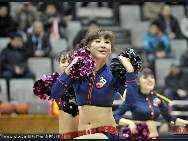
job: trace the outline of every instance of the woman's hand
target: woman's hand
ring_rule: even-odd
[[[136,132],[136,125],[133,121],[129,123],[129,127],[131,131],[132,134],[135,134]]]
[[[77,61],[82,57],[75,57],[69,66],[65,69],[65,72],[68,76],[70,73],[70,69],[73,65],[77,63]]]
[[[134,72],[134,69],[130,61],[130,59],[122,56],[118,56],[119,59],[122,64],[125,68],[127,72]]]
[[[183,98],[187,97],[187,91],[182,89],[178,89],[176,92],[179,97]]]
[[[128,125],[130,129],[132,134],[135,134],[136,132],[136,123],[135,125],[134,121],[128,119],[122,118],[121,118],[119,122],[119,125],[123,126],[121,125],[125,126]]]
[[[184,126],[188,125],[188,120],[184,120],[179,118],[177,118],[175,122],[175,125],[180,126]]]

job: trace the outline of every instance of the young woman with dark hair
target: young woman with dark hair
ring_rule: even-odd
[[[58,80],[54,84],[52,90],[52,98],[57,99],[63,95],[63,90],[66,85],[71,85],[74,89],[76,97],[76,100],[79,110],[78,137],[75,139],[82,139],[86,138],[95,139],[118,139],[118,133],[112,111],[112,106],[115,95],[119,88],[125,89],[125,81],[127,80],[119,82],[118,78],[112,75],[110,68],[106,65],[111,53],[113,47],[114,39],[114,34],[110,31],[105,31],[97,30],[87,34],[80,44],[80,47],[85,48],[89,51],[96,64],[94,70],[93,75],[89,77],[85,77],[77,80],[72,80],[70,76],[71,69],[82,57],[75,57],[68,67],[66,68],[64,73],[61,74]],[[119,57],[120,61],[124,59],[124,57]],[[127,101],[130,102],[129,94],[127,99]],[[128,72],[131,71],[127,69]]]

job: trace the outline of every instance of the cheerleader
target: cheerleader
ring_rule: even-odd
[[[54,99],[58,99],[64,95],[62,91],[66,85],[71,85],[75,91],[76,99],[76,103],[78,104],[79,112],[78,135],[77,139],[118,139],[118,131],[116,127],[116,123],[112,111],[112,107],[113,101],[115,97],[116,92],[120,89],[125,89],[125,84],[126,78],[120,81],[117,77],[113,75],[110,69],[107,65],[108,60],[110,56],[113,47],[114,39],[114,34],[110,31],[106,31],[96,30],[98,31],[91,32],[87,34],[80,44],[79,55],[75,56],[71,61],[70,65],[65,69],[65,72],[60,75],[58,79],[54,84],[52,88],[52,96]],[[88,51],[91,58],[87,60],[87,56],[86,59],[81,55]],[[126,99],[128,103],[131,102],[131,96],[129,97],[128,94]],[[92,73],[89,71],[92,70],[92,61],[93,59],[95,64]],[[83,68],[83,65],[79,65],[85,62],[88,67]],[[87,74],[83,77],[80,77],[77,75],[78,71],[80,75]]]
[[[170,102],[170,100],[154,91],[155,83],[155,78],[153,72],[148,68],[143,69],[137,76],[134,72],[134,70],[132,64],[131,64],[129,59],[125,57],[121,57],[124,62],[125,67],[129,70],[127,74],[126,73],[127,81],[127,93],[132,99],[132,103],[128,103],[126,99],[125,100],[118,108],[114,113],[114,117],[118,125],[122,125],[123,126],[128,125],[130,129],[132,134],[135,134],[137,131],[136,126],[137,128],[136,124],[144,123],[149,131],[149,138],[156,138],[159,136],[158,134],[156,121],[160,114],[164,117],[166,121],[173,125],[184,125],[188,124],[188,121],[172,116],[169,114],[167,105],[165,104]],[[132,113],[132,120],[126,119],[122,117],[125,113],[127,111],[131,111]]]

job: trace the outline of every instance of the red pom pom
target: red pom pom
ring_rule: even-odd
[[[60,75],[56,72],[56,73],[51,74],[53,75],[43,75],[42,79],[35,81],[34,85],[33,86],[33,90],[34,94],[40,98],[40,99],[45,100],[49,98],[47,97],[50,97],[49,99],[51,99],[51,90],[53,84],[57,79],[59,76]]]
[[[70,77],[73,79],[78,79],[82,78],[86,76],[90,76],[93,75],[95,67],[95,62],[91,55],[90,56],[90,51],[85,48],[81,48],[79,49],[72,53],[74,54],[69,54],[67,57],[68,62],[71,63],[75,57],[80,57],[80,58],[75,65],[74,63],[70,70]]]

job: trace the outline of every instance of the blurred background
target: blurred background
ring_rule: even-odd
[[[43,74],[51,74],[54,72],[59,72],[55,58],[56,54],[62,50],[72,51],[77,49],[77,45],[88,32],[96,29],[97,27],[113,31],[116,37],[113,51],[110,59],[116,57],[123,49],[132,48],[141,56],[144,62],[144,66],[150,67],[155,73],[157,86],[156,88],[159,92],[174,101],[169,106],[169,112],[173,115],[175,115],[184,119],[188,119],[188,46],[187,42],[188,36],[188,2],[142,2],[138,3],[134,2],[63,2],[55,1],[51,3],[39,2],[0,2],[0,126],[0,134],[56,133],[58,133],[58,116],[59,112],[56,104],[51,101],[42,101],[37,97],[34,96],[32,89],[34,82],[42,77]],[[160,134],[168,134],[173,131],[171,128],[161,116],[158,120],[158,128]],[[113,106],[113,111],[123,101],[117,96]],[[131,112],[126,112],[125,117],[131,117]]]

